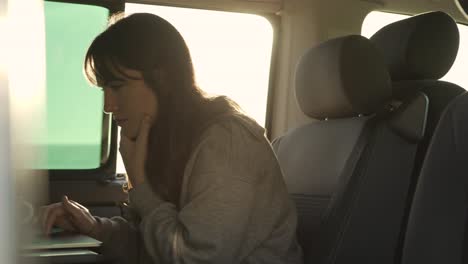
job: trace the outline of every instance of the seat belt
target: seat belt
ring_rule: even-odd
[[[346,229],[341,226],[348,221],[341,219],[348,219],[352,210],[348,209],[343,210],[338,206],[345,197],[350,197],[353,201],[357,198],[357,193],[349,193],[348,190],[354,190],[353,186],[359,186],[365,170],[359,169],[359,166],[367,166],[370,157],[378,134],[377,125],[381,120],[390,120],[391,115],[395,112],[396,108],[390,105],[372,117],[366,122],[349,158],[346,163],[338,184],[337,189],[332,198],[322,220],[324,224],[324,231],[322,239],[326,244],[326,248],[330,250],[323,255],[324,259],[321,259],[321,263],[334,263],[337,254],[335,253],[341,240]],[[418,147],[418,143],[415,143],[412,148],[414,149],[413,159],[416,155],[416,150]],[[331,230],[326,226],[335,227],[339,227],[339,233],[333,232],[336,230]],[[427,117],[427,103],[422,110],[426,110],[424,118],[424,124]],[[414,100],[408,100],[408,106],[412,104]],[[337,216],[340,212],[344,212],[342,216]],[[330,222],[336,219],[336,223]],[[412,166],[411,170],[415,169]],[[405,111],[406,107],[402,109]]]

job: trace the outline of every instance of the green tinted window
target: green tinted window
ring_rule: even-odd
[[[102,108],[103,104],[102,92],[88,84],[84,77],[82,67],[85,54],[94,37],[105,29],[109,13],[108,9],[102,7],[65,3],[45,2],[47,77],[47,133],[35,142],[46,156],[37,166],[38,169],[92,169],[100,166],[103,116]]]

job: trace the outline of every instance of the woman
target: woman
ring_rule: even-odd
[[[117,123],[122,129],[120,150],[131,186],[129,193],[129,212],[123,217],[104,218],[92,216],[86,208],[64,196],[63,202],[50,205],[45,208],[42,220],[44,230],[48,234],[53,225],[89,235],[103,242],[103,254],[122,263],[301,263],[301,251],[296,240],[296,212],[287,192],[279,166],[261,127],[252,120],[239,112],[235,104],[226,97],[207,98],[196,85],[190,55],[184,40],[175,28],[166,21],[152,14],[134,14],[116,22],[94,40],[86,54],[84,70],[89,82],[104,88],[104,112],[112,113]]]

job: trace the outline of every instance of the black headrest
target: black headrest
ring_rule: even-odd
[[[391,97],[391,84],[389,74],[380,53],[368,39],[357,35],[353,35],[329,40],[307,51],[300,60],[296,70],[295,82],[296,90],[296,98],[301,109],[306,115],[317,119],[350,117],[362,114],[372,114],[381,108]]]
[[[448,15],[442,12],[429,12],[406,19],[387,25],[376,33],[370,38],[382,51],[393,81],[407,80],[438,79],[442,77],[449,71],[457,56],[459,44],[459,33],[456,22]]]

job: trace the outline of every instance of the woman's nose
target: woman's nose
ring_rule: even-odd
[[[108,114],[113,113],[115,113],[118,109],[117,103],[115,97],[110,90],[109,92],[108,89],[105,89],[104,92],[104,113]]]

